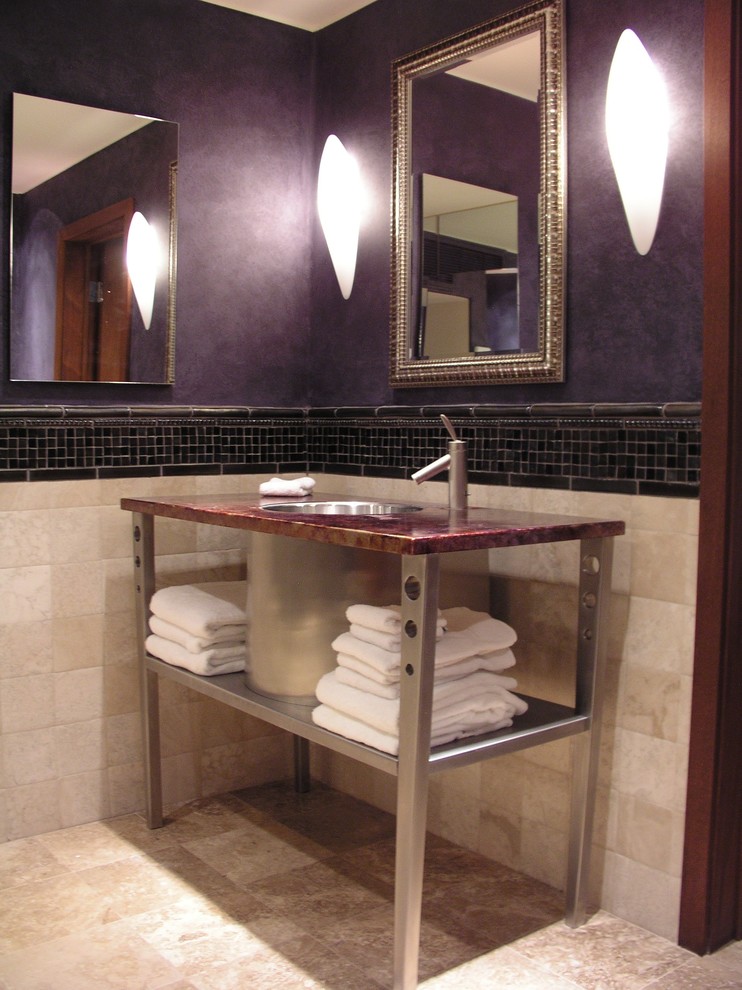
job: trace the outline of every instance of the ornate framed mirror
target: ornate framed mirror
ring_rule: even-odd
[[[391,385],[397,387],[562,381],[564,348],[565,208],[566,132],[564,114],[563,26],[560,0],[537,1],[393,62],[393,88]]]

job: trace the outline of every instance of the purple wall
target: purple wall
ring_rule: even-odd
[[[349,302],[343,302],[319,253],[313,289],[311,403],[331,405],[462,403],[688,401],[700,399],[702,291],[702,78],[703,0],[565,0],[567,49],[568,193],[567,315],[566,381],[558,385],[505,385],[457,388],[392,390],[388,387],[390,130],[389,125],[390,60],[498,14],[509,7],[507,3],[435,0],[425,4],[425,17],[417,0],[379,0],[355,15],[325,30],[319,40],[316,151],[325,134],[333,130],[356,154],[370,191],[371,209],[362,231],[356,284]],[[666,78],[674,116],[665,194],[656,242],[648,256],[640,258],[632,246],[609,159],[603,125],[605,88],[615,44],[625,26],[635,29]]]
[[[325,405],[456,403],[688,401],[700,399],[702,276],[702,0],[566,0],[569,161],[567,380],[562,385],[390,390],[388,383],[389,320],[390,62],[395,58],[509,9],[505,0],[379,0],[315,36],[195,0],[36,0],[33,18],[20,0],[0,6],[0,97],[2,104],[3,228],[7,231],[11,92],[16,91],[155,116],[180,122],[179,223],[176,383],[174,387],[57,385],[8,383],[6,347],[2,353],[0,403],[123,403]],[[639,257],[632,247],[609,162],[602,121],[605,85],[615,43],[624,27],[634,27],[666,76],[674,113],[665,196],[656,243],[647,257]],[[348,302],[341,298],[314,213],[314,179],[325,136],[334,131],[356,156],[368,191],[368,211],[361,236],[356,284]],[[7,237],[0,248],[3,337],[7,340]]]

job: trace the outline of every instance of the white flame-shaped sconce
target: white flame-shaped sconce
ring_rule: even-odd
[[[331,134],[326,141],[320,163],[318,176],[317,201],[320,222],[343,298],[348,300],[352,290],[355,273],[359,235],[361,202],[359,173],[356,163],[337,136]]]
[[[140,212],[134,212],[127,235],[126,258],[127,268],[132,287],[141,315],[145,329],[149,329],[151,324],[156,282],[160,259],[158,242],[154,229]]]
[[[663,190],[668,146],[669,114],[665,86],[661,76],[642,43],[634,32],[628,29],[622,33],[616,48],[609,75],[606,99],[606,130],[609,150],[633,242],[639,254],[646,255],[652,246],[658,222]]]

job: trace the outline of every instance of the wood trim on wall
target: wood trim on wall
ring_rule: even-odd
[[[739,60],[742,47],[742,0],[705,0],[705,134],[704,356],[698,598],[684,859],[679,934],[680,944],[702,955],[742,936],[740,889],[742,885],[742,732],[739,713],[742,696],[742,411],[742,335],[740,305],[742,216],[740,209],[740,144],[742,133]]]

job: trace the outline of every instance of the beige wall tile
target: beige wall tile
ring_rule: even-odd
[[[481,764],[477,764],[452,771],[443,771],[432,776],[430,780],[428,808],[428,823],[431,831],[463,847],[474,850],[479,848],[480,840],[480,810]]]
[[[162,782],[163,802],[165,807],[172,807],[182,804],[191,799],[191,795],[203,793],[201,784],[199,755],[192,752],[169,756],[162,759]],[[144,803],[144,790],[141,789],[138,799],[140,808]]]
[[[113,613],[107,611],[103,617],[103,661],[105,665],[132,664],[137,663],[136,614],[132,611],[122,611]]]
[[[685,534],[697,536],[699,529],[699,515],[700,503],[698,499],[680,499],[643,496],[635,496],[630,499],[631,519],[632,528],[638,530],[649,530]]]
[[[73,508],[69,507],[53,509],[49,512],[51,563],[73,563],[83,561],[99,561],[101,554],[99,507],[95,506]]]
[[[101,718],[104,714],[103,681],[103,668],[89,668],[58,673],[54,675],[55,713],[55,724],[59,725]]]
[[[99,510],[99,517],[101,556],[105,559],[110,559],[124,557],[130,560],[132,553],[133,542],[132,531],[132,516],[130,512],[122,511],[118,505],[104,505]]]
[[[51,568],[47,564],[37,566],[0,568],[0,599],[3,622],[26,623],[49,619],[52,614]]]
[[[12,733],[33,729],[46,728],[54,724],[54,677],[51,673],[8,678],[3,681],[0,696],[0,716],[4,733]]]
[[[681,876],[684,824],[683,816],[677,812],[637,798],[628,798],[622,795],[615,795],[616,829],[615,844],[611,847],[621,855],[657,870],[677,877]]]
[[[40,485],[48,487],[47,497],[49,506],[52,508],[96,506],[100,504],[100,488],[101,482],[96,479],[43,482]],[[27,488],[34,489],[38,483],[34,482]]]
[[[49,672],[53,669],[52,630],[52,622],[48,620],[31,622],[13,622],[6,624],[0,624],[0,679]]]
[[[111,815],[116,816],[142,811],[145,805],[144,773],[142,763],[137,760],[132,763],[109,766],[107,774]]]
[[[201,736],[198,721],[198,706],[186,703],[173,706],[163,707],[161,711],[161,740],[163,757],[169,757],[185,753],[195,753],[200,747]]]
[[[54,730],[54,742],[58,775],[64,777],[103,769],[106,765],[106,750],[105,725],[102,718],[56,726]]]
[[[107,765],[110,767],[123,766],[142,759],[143,754],[142,743],[142,730],[140,713],[136,711],[117,715],[108,715],[105,720]]]
[[[4,761],[6,785],[11,788],[52,780],[57,777],[55,744],[53,727],[35,730],[11,732],[4,735]]]
[[[627,729],[670,741],[677,742],[680,721],[681,679],[679,675],[628,663],[622,671],[621,702],[617,716],[618,724]]]
[[[96,614],[102,613],[104,600],[103,574],[104,570],[102,560],[90,560],[83,563],[54,564],[51,569],[51,588],[52,614],[55,618]]]
[[[672,808],[677,794],[678,747],[674,743],[618,727],[616,731],[612,776],[613,784],[620,793],[653,802],[662,807]]]
[[[485,807],[481,809],[479,826],[480,838],[479,851],[484,855],[498,862],[517,870],[521,869],[522,819],[520,813],[503,807]]]
[[[56,830],[62,827],[59,805],[59,780],[55,779],[28,785],[9,788],[6,793],[7,837],[11,840],[50,831]]]
[[[134,663],[126,664],[109,665],[103,668],[102,672],[104,696],[104,711],[107,716],[139,711],[139,694],[140,690],[138,668]]]
[[[98,667],[102,664],[104,643],[103,614],[94,614],[55,618],[52,622],[54,667],[55,671],[61,671],[91,667]]]
[[[50,523],[49,512],[43,509],[22,511],[0,511],[0,545],[2,552],[0,563],[0,568],[29,566],[49,563],[50,557]]]
[[[640,531],[632,531],[626,535],[631,542],[631,594],[639,597],[691,605],[695,603],[697,569],[697,536],[680,533]]]
[[[111,816],[111,807],[108,795],[108,783],[105,771],[93,771],[60,778],[59,789],[60,815],[63,827],[104,819]]]
[[[621,918],[626,918],[632,922],[672,941],[677,941],[680,893],[680,879],[614,853],[606,852],[600,906]]]
[[[565,888],[568,841],[566,834],[546,824],[534,822],[522,829],[520,868],[529,875],[560,890]]]
[[[695,605],[684,604],[634,596],[628,602],[628,619],[618,655],[630,663],[640,663],[653,669],[692,675],[695,626]]]
[[[522,807],[524,822],[529,822],[523,827],[530,828],[530,823],[538,823],[566,831],[569,824],[571,774],[531,765],[523,794],[523,802]]]

